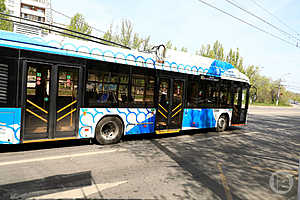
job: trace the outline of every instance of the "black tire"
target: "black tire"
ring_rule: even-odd
[[[216,131],[218,132],[222,132],[226,130],[228,126],[228,117],[226,115],[222,114],[219,118],[217,122]]]
[[[115,117],[106,117],[103,119],[97,124],[95,132],[95,138],[99,144],[104,144],[102,145],[110,144],[114,144],[119,142],[123,134],[123,130],[124,130],[122,122],[119,118]]]

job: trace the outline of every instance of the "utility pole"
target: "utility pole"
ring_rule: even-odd
[[[276,102],[276,106],[278,106],[279,102],[280,93],[281,83],[281,78],[279,81],[278,89]]]

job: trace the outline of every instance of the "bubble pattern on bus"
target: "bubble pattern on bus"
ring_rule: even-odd
[[[0,108],[0,144],[19,144],[20,142],[20,137],[21,117],[21,108]]]
[[[231,121],[232,113],[232,109],[212,109],[206,108],[208,109],[184,109],[183,119],[182,124],[182,129],[185,130],[195,129],[202,128],[215,128],[217,124],[216,123],[219,118],[221,114],[227,113],[229,117],[229,122]]]
[[[112,116],[119,116],[122,120],[124,124],[125,132],[124,130],[125,135],[135,134],[150,133],[154,132],[155,118],[155,109],[135,108],[80,108],[79,127],[79,138],[90,138],[94,137],[95,131],[97,124],[103,117]]]
[[[198,75],[202,74],[212,76],[241,80],[249,82],[248,78],[245,75],[241,73],[230,64],[226,62],[206,58],[202,58],[203,63],[199,65],[198,60],[194,62],[198,64],[179,64],[178,56],[169,57],[174,61],[166,60],[157,62],[156,57],[154,54],[145,53],[123,49],[102,45],[95,45],[95,44],[77,40],[55,36],[57,39],[53,39],[54,36],[46,38],[35,37],[31,37],[24,35],[10,32],[0,31],[0,45],[3,46],[11,47],[56,54],[104,61],[130,65],[144,67],[191,74]],[[177,59],[177,62],[176,62],[172,59]],[[189,58],[187,56],[183,58]]]

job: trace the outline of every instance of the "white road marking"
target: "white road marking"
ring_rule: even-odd
[[[37,162],[49,160],[54,160],[58,159],[71,158],[84,156],[88,156],[92,155],[101,154],[117,152],[122,152],[127,150],[125,149],[113,149],[111,150],[106,150],[102,151],[90,152],[74,154],[58,156],[45,157],[41,158],[28,159],[22,160],[12,161],[4,162],[0,162],[0,166],[12,165],[19,164],[27,163],[32,162]]]
[[[58,199],[56,198],[63,199],[73,199],[78,198],[82,199],[92,194],[97,193],[106,189],[107,189],[129,182],[127,181],[122,181],[120,182],[110,183],[98,184],[84,187],[76,189],[60,192],[35,197],[29,198],[32,199]]]

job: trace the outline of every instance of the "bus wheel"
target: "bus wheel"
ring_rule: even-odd
[[[225,131],[228,125],[228,120],[227,116],[223,114],[223,115],[220,116],[217,122],[217,126],[216,128],[217,132],[221,132]]]
[[[116,117],[106,117],[99,122],[96,127],[96,135],[95,137],[98,143],[103,144],[111,144],[118,143],[120,140],[123,134],[123,127],[122,123],[120,119]]]

